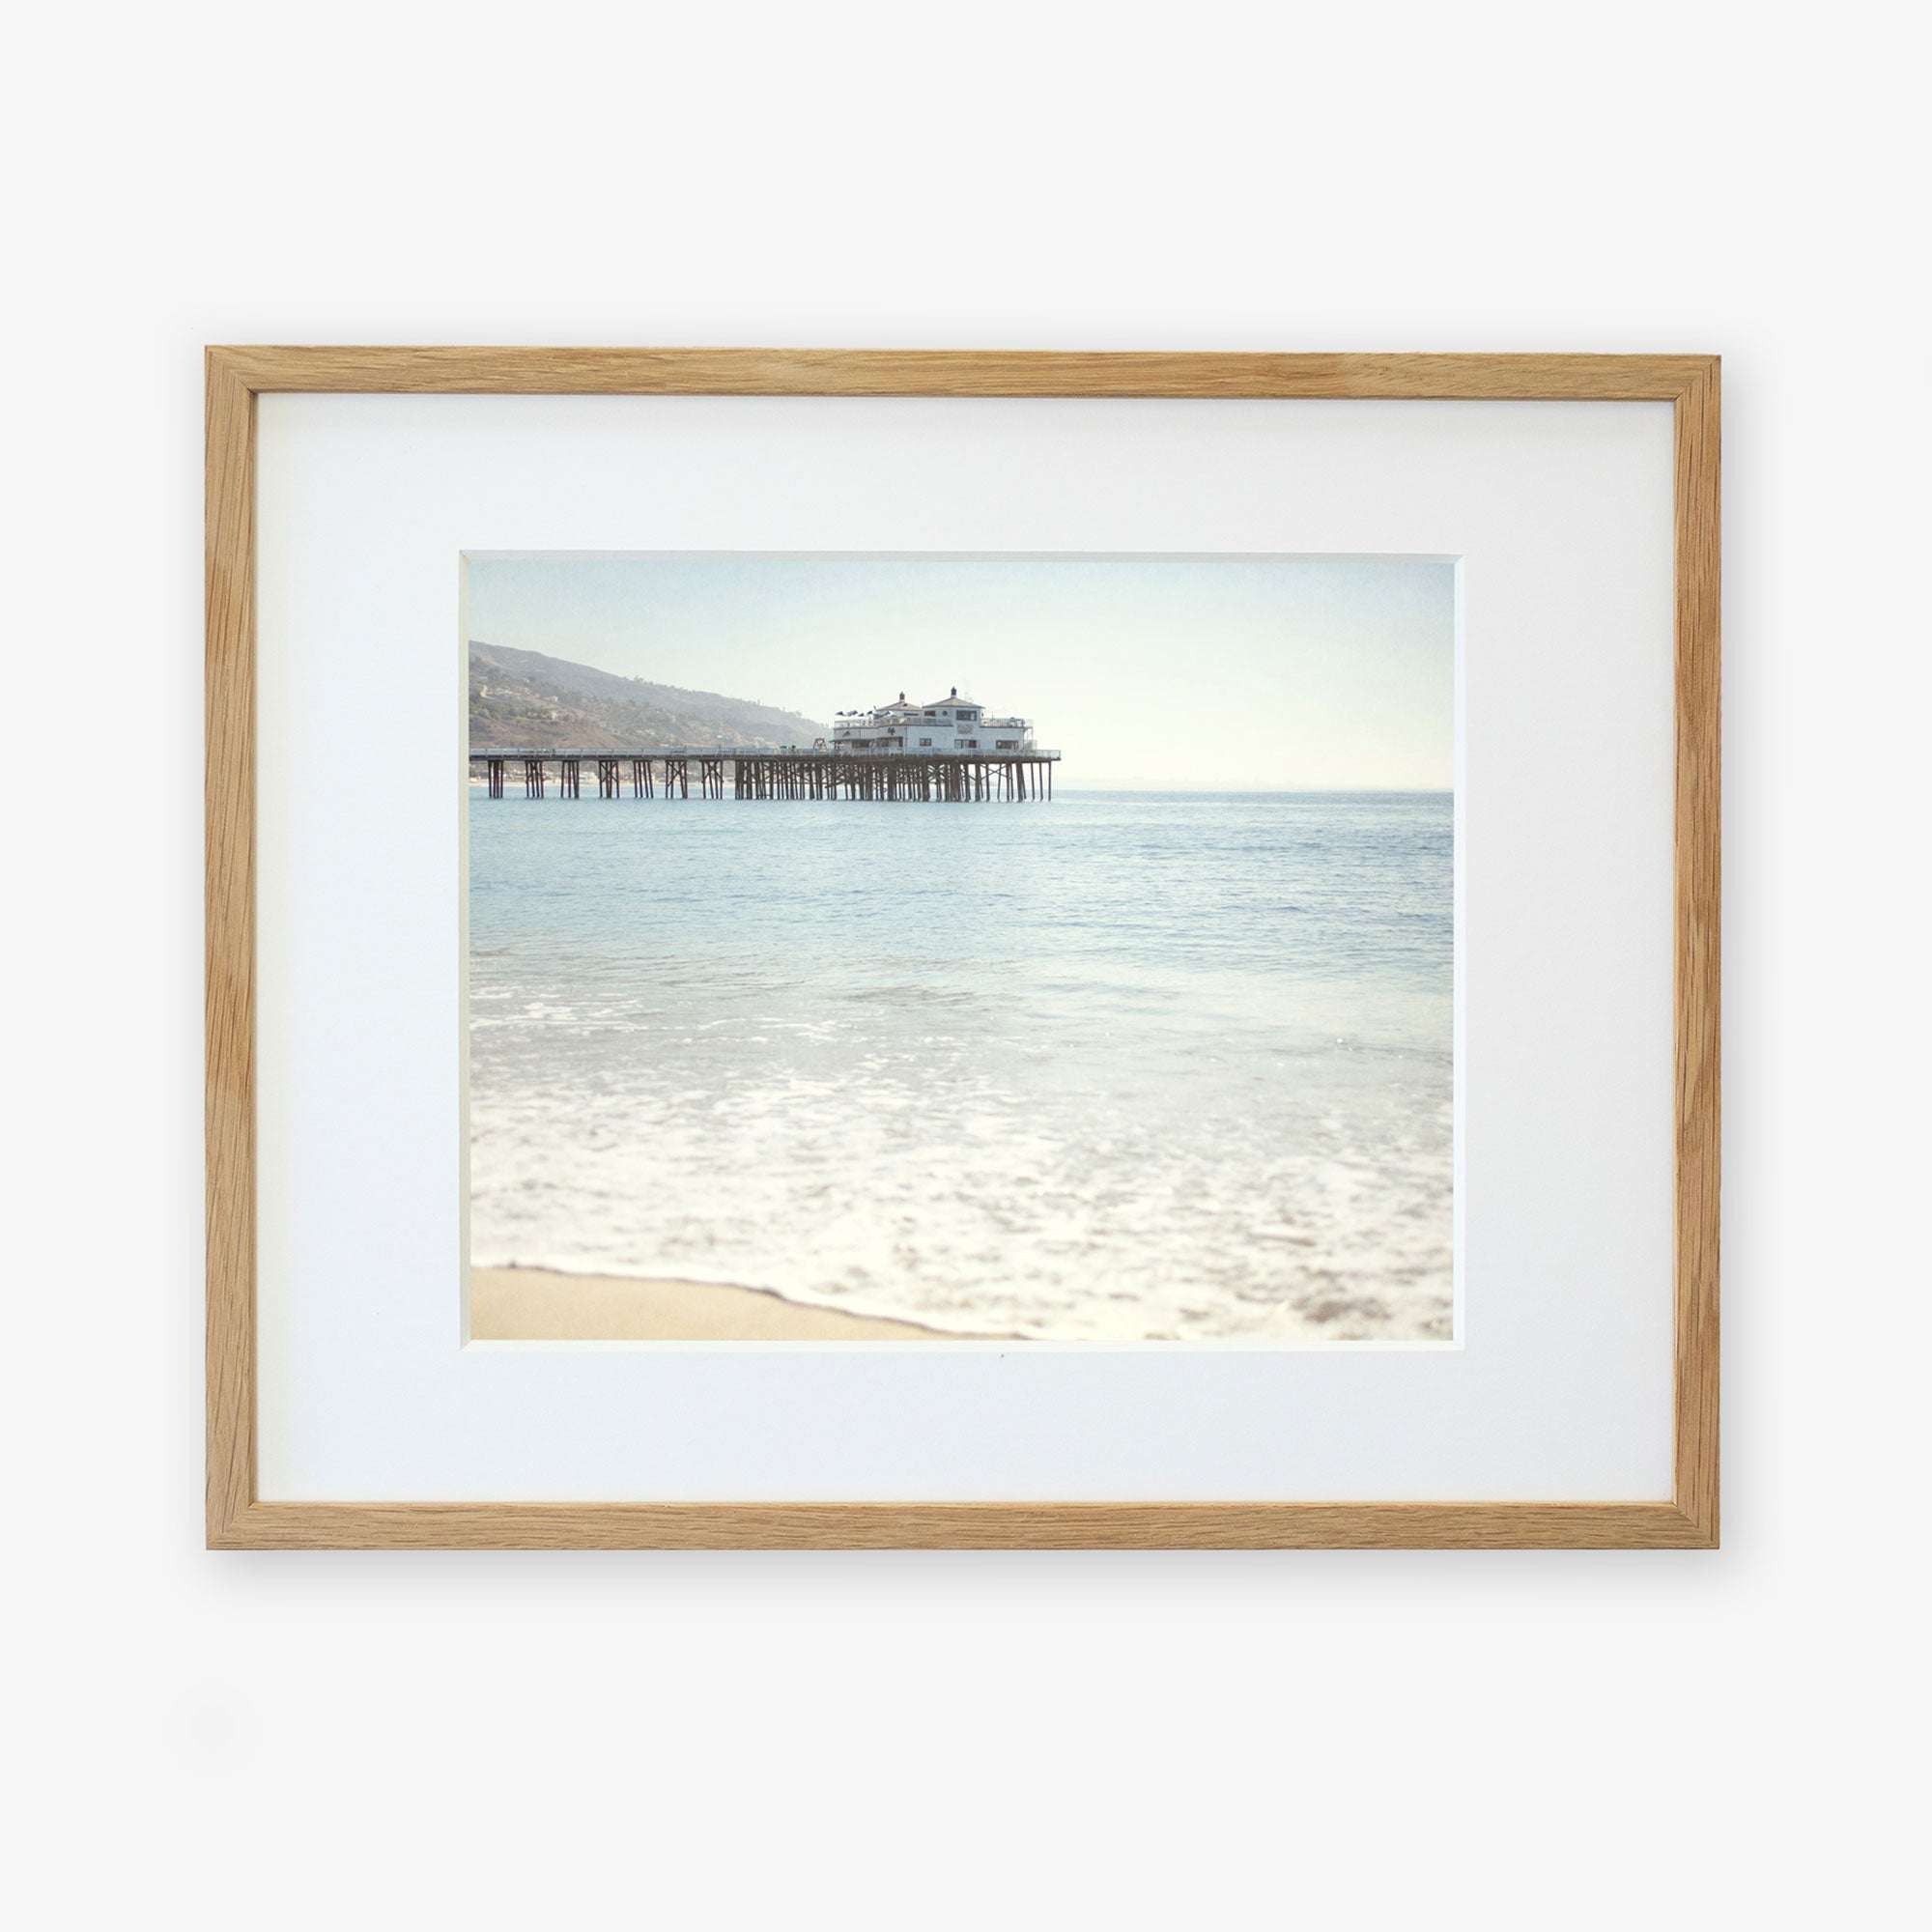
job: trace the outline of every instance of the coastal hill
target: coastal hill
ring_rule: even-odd
[[[807,746],[829,734],[826,726],[799,714],[709,692],[694,691],[620,675],[530,650],[469,641],[469,750],[631,750],[671,745]]]

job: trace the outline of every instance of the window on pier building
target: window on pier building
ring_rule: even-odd
[[[923,748],[927,748],[931,747],[933,740],[929,737],[923,737],[919,740],[920,747]]]

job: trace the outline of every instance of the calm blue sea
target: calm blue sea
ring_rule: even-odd
[[[1063,789],[1049,806],[489,798],[470,802],[472,1261],[736,1283],[954,1330],[1072,1339],[1443,1339],[1451,1332],[1452,805],[1450,795],[1087,794]]]

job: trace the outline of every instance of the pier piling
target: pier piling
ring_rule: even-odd
[[[471,772],[480,769],[488,798],[502,799],[509,765],[521,765],[526,798],[547,798],[551,763],[555,763],[559,799],[582,796],[582,765],[594,763],[598,798],[622,798],[627,765],[632,798],[655,798],[661,770],[664,799],[690,799],[694,766],[700,799],[953,803],[1051,801],[1057,752],[1027,751],[1011,755],[958,753],[856,753],[814,748],[810,751],[672,747],[627,751],[486,752],[469,754]]]

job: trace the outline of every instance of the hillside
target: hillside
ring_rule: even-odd
[[[534,651],[470,641],[469,646],[469,747],[472,752],[516,749],[632,750],[669,745],[809,746],[828,734],[827,726],[795,713],[736,698],[622,676]]]

